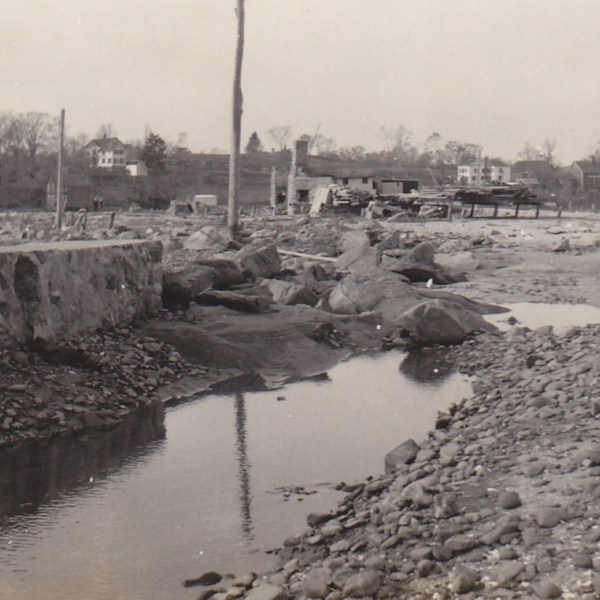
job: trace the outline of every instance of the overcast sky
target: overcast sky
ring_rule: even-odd
[[[600,139],[600,2],[595,0],[246,0],[246,39],[242,85],[244,94],[243,144],[255,130],[268,148],[272,146],[265,133],[272,126],[290,125],[295,135],[317,132],[335,139],[339,146],[362,145],[372,151],[385,147],[380,128],[402,125],[412,132],[414,143],[422,143],[433,131],[449,139],[481,144],[486,155],[514,159],[527,141],[536,146],[548,138],[557,140],[556,155],[565,165],[588,154]],[[69,133],[94,135],[102,124],[110,123],[123,142],[142,138],[147,127],[172,142],[184,131],[191,150],[229,149],[232,77],[236,34],[234,0],[3,0],[0,21],[0,72],[2,87],[0,110],[49,112],[56,115],[65,107]]]

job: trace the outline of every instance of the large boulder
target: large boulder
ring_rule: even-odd
[[[381,261],[381,252],[374,247],[366,246],[357,246],[348,250],[338,257],[335,264],[336,270],[347,270],[356,273],[368,273],[374,269],[377,269]]]
[[[212,269],[214,281],[213,287],[216,289],[226,289],[243,283],[245,279],[243,274],[240,268],[233,260],[221,258],[214,258],[212,259],[203,259],[195,260],[196,264]]]
[[[432,267],[434,266],[435,246],[430,242],[421,242],[411,250],[406,258],[407,262],[414,264],[427,265]]]
[[[449,239],[439,245],[437,249],[437,254],[444,253],[454,253],[458,252],[467,251],[471,249],[473,245],[471,239],[464,239],[458,238],[456,239]]]
[[[341,253],[345,253],[349,250],[357,248],[362,248],[370,246],[371,241],[367,232],[358,230],[350,230],[343,233],[338,244],[338,248]]]
[[[412,282],[426,282],[430,280],[437,285],[444,285],[463,280],[463,276],[447,273],[443,266],[435,262],[435,249],[432,243],[428,242],[422,242],[413,248],[408,254],[403,256],[396,260],[387,259],[384,264],[386,269],[402,275],[406,277]]]
[[[481,265],[479,260],[471,251],[467,251],[450,254],[438,254],[436,258],[436,263],[442,267],[446,272],[463,273],[467,273],[475,270]]]
[[[315,307],[319,300],[318,295],[307,286],[291,282],[272,279],[265,279],[261,285],[267,289],[272,297],[274,302],[281,304],[292,305],[303,304]]]
[[[238,252],[236,259],[242,270],[249,273],[255,277],[260,277],[269,278],[278,275],[281,270],[281,260],[275,243],[257,248],[251,245],[246,246]]]
[[[385,303],[389,303],[406,308],[416,302],[417,295],[414,289],[402,279],[391,273],[375,268],[368,272],[352,273],[339,282],[332,291],[328,300],[330,309],[334,312],[345,314],[355,314],[375,309]]]
[[[395,231],[383,237],[375,246],[378,250],[382,251],[401,248],[403,247],[403,242],[398,231]]]
[[[203,292],[212,288],[214,284],[215,278],[213,269],[207,266],[197,265],[192,265],[183,269],[175,271],[167,271],[163,273],[163,279],[162,300],[164,308],[187,307],[194,298]]]
[[[388,453],[385,457],[384,462],[386,475],[389,475],[398,470],[401,466],[412,463],[415,459],[421,447],[412,439],[408,439]]]
[[[206,226],[193,233],[187,238],[183,244],[184,248],[188,250],[203,251],[210,251],[212,254],[221,252],[227,248],[229,244],[228,238],[225,229],[213,226]]]
[[[402,314],[395,322],[400,334],[411,338],[416,344],[451,344],[460,343],[474,333],[497,330],[494,326],[487,322],[477,313],[463,308],[454,303],[443,300],[430,300],[412,307]]]

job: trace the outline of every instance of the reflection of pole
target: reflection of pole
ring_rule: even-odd
[[[236,452],[238,460],[238,476],[240,484],[240,494],[242,525],[242,529],[248,538],[252,539],[251,495],[250,490],[250,465],[247,454],[246,423],[246,413],[244,395],[240,392],[235,394],[235,415],[236,437]]]

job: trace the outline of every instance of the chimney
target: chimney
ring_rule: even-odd
[[[295,160],[293,161],[297,167],[306,167],[308,160],[308,141],[304,140],[296,140],[293,151],[294,153]]]

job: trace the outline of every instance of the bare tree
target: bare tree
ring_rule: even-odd
[[[36,156],[41,147],[47,144],[51,140],[52,126],[52,122],[47,113],[37,113],[31,112],[20,115],[20,129],[23,146],[27,153],[29,161],[29,168],[34,172],[36,165]]]
[[[11,126],[12,115],[5,112],[0,114],[0,196],[2,193],[2,187],[4,183],[4,177],[6,158],[9,148],[9,144],[8,133]]]
[[[241,87],[241,82],[244,42],[244,26],[245,22],[244,5],[244,0],[237,0],[236,12],[237,20],[237,39],[234,72],[232,114],[232,137],[229,170],[228,220],[228,225],[231,238],[235,240],[239,227],[239,205],[240,183],[240,160],[241,126],[243,103],[243,99]]]
[[[109,124],[102,124],[99,129],[96,135],[96,138],[101,138],[105,137],[107,138],[116,137],[116,133],[112,124],[108,123]]]
[[[8,112],[8,118],[4,135],[4,141],[6,149],[6,153],[11,163],[9,172],[16,176],[20,169],[24,148],[23,123],[20,115],[15,115]]]
[[[286,148],[288,141],[290,141],[292,134],[292,128],[289,126],[275,126],[266,131],[266,135],[274,141],[278,146],[278,150],[280,151]]]
[[[542,144],[542,150],[545,160],[552,165],[554,164],[555,158],[556,140],[552,139],[546,138]]]
[[[309,147],[309,152],[313,151],[318,155],[332,154],[335,151],[336,143],[334,139],[326,136],[322,134],[316,134],[311,137]]]
[[[525,161],[534,160],[538,158],[538,152],[532,145],[528,140],[524,145],[523,149],[518,153],[518,157]]]
[[[471,163],[475,161],[481,152],[481,146],[476,144],[457,141],[448,141],[445,145],[441,155],[446,164],[458,165]]]
[[[356,146],[341,148],[338,153],[340,158],[345,159],[356,161],[364,160],[366,150],[361,144]]]
[[[411,142],[412,133],[405,127],[401,125],[396,127],[381,126],[380,132],[385,143],[387,152],[392,155],[395,161],[399,163],[405,162],[409,157],[413,157],[415,153],[415,149]]]

